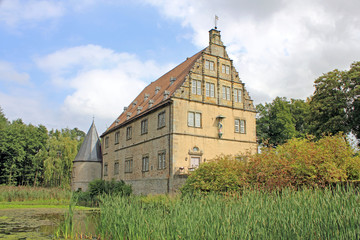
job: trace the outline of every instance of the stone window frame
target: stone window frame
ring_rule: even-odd
[[[158,170],[166,169],[166,150],[162,150],[158,152]]]
[[[242,89],[234,88],[234,102],[238,102],[241,103],[242,101]]]
[[[244,119],[236,118],[234,121],[234,131],[235,133],[246,134],[246,120]]]
[[[128,126],[126,129],[126,140],[128,140],[132,139],[132,126]]]
[[[124,172],[127,173],[132,173],[133,171],[133,158],[131,157],[129,158],[125,158],[125,163]]]
[[[192,85],[191,90],[192,88],[192,94],[197,95],[202,95],[202,85],[201,87],[202,83],[201,80],[192,79],[191,83]]]
[[[143,119],[141,122],[141,135],[149,133],[148,132],[148,119],[146,118],[147,119]]]
[[[146,154],[142,156],[142,172],[148,172],[149,170],[149,156],[150,155]]]
[[[120,168],[119,161],[115,161],[114,164],[114,175],[119,175]]]
[[[201,112],[193,111],[188,111],[187,122],[188,127],[201,128],[202,128],[202,114]],[[199,124],[196,123],[198,122],[196,117],[199,116]],[[192,118],[191,120],[191,116],[193,116]]]
[[[214,61],[209,60],[205,60],[205,69],[209,69],[210,71],[214,71],[215,69],[215,65]]]
[[[158,129],[162,128],[166,126],[166,111],[163,111],[159,113],[158,116]]]
[[[120,135],[120,131],[116,131],[118,132],[115,132],[114,141],[115,146],[117,144],[119,144]]]
[[[205,90],[206,94],[206,97],[210,97],[214,98],[215,96],[215,84],[210,82],[206,82],[205,87],[206,85],[205,89],[206,91]]]
[[[104,176],[108,176],[108,163],[104,163]]]
[[[104,141],[105,148],[108,148],[109,146],[109,136],[106,136],[105,139],[105,143]]]

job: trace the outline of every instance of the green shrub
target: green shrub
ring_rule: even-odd
[[[132,192],[132,190],[131,185],[125,184],[125,182],[121,180],[120,181],[110,180],[112,181],[107,181],[99,179],[98,179],[91,181],[88,186],[88,190],[85,192],[79,191],[75,193],[78,200],[79,205],[92,206],[98,205],[98,200],[99,196],[106,194],[107,195],[112,195],[129,196]]]
[[[332,183],[341,181],[358,180],[360,177],[360,157],[355,154],[353,150],[347,142],[343,135],[328,136],[316,141],[309,139],[291,139],[289,142],[275,148],[269,148],[265,149],[259,154],[247,157],[247,161],[236,160],[231,156],[222,156],[218,157],[211,162],[202,164],[195,172],[190,175],[181,191],[185,193],[197,191],[214,191],[218,192],[241,191],[247,187],[268,190],[282,189],[288,187],[295,189],[303,187],[325,187]]]

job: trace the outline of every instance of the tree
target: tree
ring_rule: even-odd
[[[350,71],[340,71],[336,69],[321,76],[315,80],[315,90],[313,95],[310,99],[310,113],[309,118],[311,135],[312,134],[319,138],[325,134],[335,134],[339,132],[342,132],[346,134],[353,132],[356,137],[360,140],[360,104],[359,100],[360,92],[360,62],[356,62],[351,65]]]
[[[352,132],[357,138],[358,139],[360,139],[360,62],[356,62],[351,65],[350,71],[349,69],[348,73],[349,89],[348,106],[347,111],[349,116],[348,118],[349,122],[349,126]]]
[[[285,143],[289,139],[296,137],[305,136],[308,127],[306,121],[306,116],[309,112],[308,108],[308,104],[302,100],[292,99],[289,101],[285,98],[276,97],[272,103],[265,103],[265,105],[260,104],[256,106],[257,111],[258,113],[256,122],[257,124],[257,135],[259,143],[269,146],[276,146]]]

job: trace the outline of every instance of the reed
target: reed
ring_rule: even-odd
[[[71,191],[59,188],[44,188],[40,187],[20,186],[10,186],[0,185],[0,202],[28,201],[41,200],[47,200],[62,201],[64,200],[69,201],[71,196]]]
[[[105,196],[101,198],[101,213],[98,224],[98,233],[102,239],[360,239],[360,197],[353,187],[346,189],[339,187],[335,189],[305,189],[297,191],[287,190],[270,192],[251,190],[247,190],[240,194],[228,196],[212,194],[205,195],[185,196],[181,198],[166,198],[162,197],[151,200],[136,196],[125,197],[117,196]]]

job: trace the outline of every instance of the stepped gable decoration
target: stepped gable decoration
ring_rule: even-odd
[[[141,115],[146,112],[150,111],[168,100],[173,94],[184,82],[191,69],[194,65],[197,60],[201,57],[203,50],[193,56],[187,59],[182,63],[171,70],[158,79],[147,86],[132,102],[128,107],[116,120],[106,131],[103,135],[111,131],[115,127],[120,125],[123,123]],[[137,111],[138,107],[142,107],[142,111],[138,114]],[[165,93],[168,94],[168,98],[164,98]],[[146,94],[147,98],[143,98]],[[127,118],[128,114],[131,116]]]
[[[101,145],[100,141],[94,122],[93,122],[83,142],[79,151],[74,160],[74,162],[85,162],[83,161],[90,162],[102,162]]]

